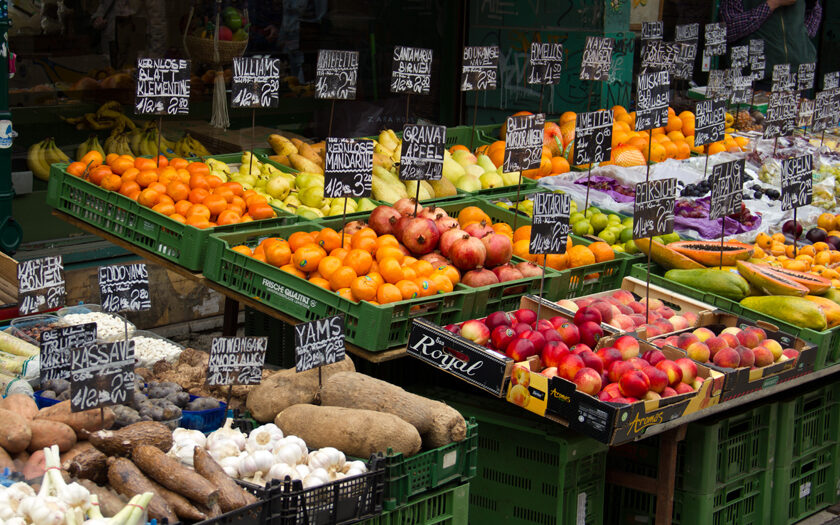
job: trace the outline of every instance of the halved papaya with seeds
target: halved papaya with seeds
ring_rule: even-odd
[[[704,266],[685,256],[656,241],[652,241],[652,249],[651,247],[651,238],[641,238],[634,241],[639,250],[646,255],[648,255],[648,250],[652,250],[650,254],[652,260],[666,269],[699,269],[704,267]]]
[[[793,281],[807,288],[812,295],[821,295],[825,293],[830,289],[832,285],[830,280],[808,272],[804,272],[786,269],[782,267],[768,267],[770,271],[780,274]]]
[[[727,241],[722,244],[716,241],[678,241],[668,245],[669,248],[706,266],[734,266],[736,261],[749,259],[752,255],[754,251],[755,246],[735,241]],[[723,252],[721,261],[721,251]]]
[[[768,266],[755,264],[743,261],[736,261],[737,267],[740,274],[751,284],[770,295],[805,296],[810,291],[806,287],[776,272]]]

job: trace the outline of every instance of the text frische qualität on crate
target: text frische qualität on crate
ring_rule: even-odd
[[[533,197],[533,211],[531,232],[530,236],[529,253],[542,255],[551,254],[566,254],[568,236],[570,232],[569,218],[571,213],[571,197],[567,194],[545,193],[536,193]]]
[[[64,306],[66,297],[66,287],[62,256],[58,255],[20,261],[17,268],[18,288],[18,310],[20,315],[26,315],[55,309]]]
[[[399,171],[400,180],[440,180],[442,176],[446,135],[446,126],[430,125],[408,124],[403,129]]]
[[[352,100],[356,98],[358,75],[359,51],[333,50],[320,49],[318,54],[316,69],[315,95],[317,99]]]
[[[48,380],[63,379],[69,379],[71,375],[71,355],[74,348],[87,346],[96,342],[97,336],[97,323],[87,323],[42,331],[40,339],[40,360],[39,364],[40,380],[42,384]]]
[[[279,88],[280,60],[276,58],[260,57],[233,57],[233,72],[231,88],[231,106],[235,108],[273,108],[279,106]]]
[[[670,74],[665,70],[641,72],[637,78],[637,96],[635,131],[642,131],[665,126],[667,124],[670,93]]]
[[[811,204],[813,195],[813,158],[811,154],[801,156],[782,160],[781,181],[781,192],[782,210],[785,211]]]
[[[705,100],[697,103],[695,109],[695,146],[700,146],[723,140],[725,131],[725,124],[726,102],[723,100]]]
[[[359,198],[370,197],[371,193],[373,161],[373,141],[368,140],[328,137],[326,141],[325,166],[324,171],[325,180],[324,193],[324,198]]]
[[[392,59],[392,72],[390,88],[391,93],[400,93],[426,95],[430,94],[433,50],[429,49],[400,46],[395,46]]]
[[[206,379],[206,383],[211,386],[236,385],[260,385],[268,342],[268,337],[216,337],[212,339]]]
[[[528,81],[529,84],[553,85],[559,83],[561,79],[563,56],[563,45],[559,43],[552,43],[532,42],[530,47]]]
[[[190,85],[190,61],[182,59],[139,58],[137,62],[137,76],[135,106],[135,113],[139,115],[187,115],[189,111]]]
[[[539,167],[541,163],[545,120],[545,114],[539,114],[508,117],[506,123],[505,145],[503,170],[507,173],[532,169]]]
[[[123,341],[94,343],[83,347],[74,348],[71,353],[71,370],[70,385],[71,407],[72,413],[102,407],[132,403],[134,391],[135,341]]]
[[[141,311],[149,310],[151,306],[149,288],[149,278],[147,266],[143,263],[105,266],[99,268],[100,305],[105,312]]]
[[[614,41],[612,38],[604,37],[587,36],[584,49],[582,54],[579,78],[580,80],[603,81],[608,81],[612,62],[612,53],[614,45]]]
[[[633,228],[633,238],[637,239],[663,235],[673,232],[674,220],[674,210],[676,183],[675,177],[646,182],[637,183],[635,189]]]
[[[744,159],[740,159],[715,165],[710,178],[711,192],[711,198],[709,218],[713,220],[740,212],[743,194],[743,178],[745,163]]]
[[[314,368],[338,362],[346,358],[345,349],[344,317],[340,315],[294,325],[295,333],[295,352],[296,372],[302,372]]]
[[[499,46],[464,46],[462,61],[461,91],[474,91],[495,90],[497,86],[498,74]]]
[[[578,113],[576,117],[574,158],[574,165],[582,165],[590,163],[599,163],[609,159],[611,154],[613,122],[613,110]]]

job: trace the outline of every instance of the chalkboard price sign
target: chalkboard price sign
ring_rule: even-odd
[[[563,48],[562,44],[556,43],[549,43],[531,42],[529,58],[529,69],[528,82],[531,84],[554,85],[559,83],[561,78],[563,57]]]
[[[463,52],[461,86],[461,91],[474,91],[495,90],[497,86],[497,72],[499,57],[499,46],[469,46],[464,48]]]
[[[137,78],[135,104],[135,113],[139,115],[185,115],[189,113],[190,82],[190,60],[178,59],[139,58],[137,62]]]
[[[635,131],[647,130],[667,125],[670,93],[670,76],[668,72],[664,71],[641,72],[637,77],[636,114]]]
[[[800,127],[812,126],[815,107],[815,100],[804,98],[802,98],[800,103],[799,110],[796,121],[796,126]]]
[[[235,108],[273,108],[279,106],[279,86],[280,60],[276,58],[260,57],[233,57],[233,72],[231,92],[231,106]]]
[[[147,267],[143,262],[134,264],[105,266],[99,268],[100,303],[104,311],[109,312],[134,311],[144,311],[150,309],[149,279]]]
[[[647,182],[637,183],[635,189],[633,238],[637,239],[663,235],[673,232],[676,182],[675,177]]]
[[[763,132],[763,138],[775,138],[781,136],[788,136],[792,134],[795,127],[795,123],[797,115],[797,97],[796,93],[789,91],[777,91],[770,93],[766,113],[765,126]]]
[[[726,45],[727,29],[725,23],[711,23],[705,25],[705,43],[704,54],[709,57],[714,56],[722,56],[726,55]]]
[[[598,163],[610,158],[612,140],[613,110],[597,111],[577,114],[576,119],[575,136],[574,165],[581,165],[591,163]]]
[[[71,352],[71,371],[70,380],[71,412],[77,412],[121,404],[131,404],[133,400],[135,376],[134,372],[135,360],[135,342],[130,340],[105,343],[97,343],[75,348]]]
[[[97,335],[96,322],[77,325],[68,326],[42,332],[40,340],[40,361],[39,366],[41,383],[49,380],[62,379],[69,379],[71,375],[71,355],[74,348],[87,346],[96,342]]]
[[[328,137],[326,143],[325,170],[324,169],[325,181],[324,194],[325,198],[337,198],[352,197],[359,198],[371,196],[373,160],[373,142],[368,140]]]
[[[706,100],[697,103],[695,109],[695,146],[699,146],[722,140],[724,139],[725,124],[726,102],[723,100]]]
[[[424,95],[428,95],[430,91],[432,60],[433,53],[432,49],[417,48],[401,46],[395,46],[393,55],[391,83],[390,89],[392,93],[402,93]]]
[[[315,94],[318,99],[352,100],[356,98],[356,93],[358,77],[359,51],[333,50],[327,50],[321,49],[318,53],[316,72]]]
[[[530,254],[566,254],[567,240],[570,231],[569,219],[571,212],[571,197],[567,194],[545,193],[538,193],[534,195],[532,224],[529,249]]]
[[[338,315],[295,325],[295,343],[296,369],[298,373],[314,368],[338,362],[345,359],[345,345],[344,322],[343,316]]]
[[[743,178],[745,163],[744,159],[740,159],[715,165],[710,179],[711,191],[711,200],[709,218],[713,220],[727,216],[741,211],[741,207],[743,192]]]
[[[709,73],[706,91],[706,97],[711,99],[718,98],[729,99],[730,95],[730,91],[729,87],[731,76],[731,70],[711,70]]]
[[[749,39],[749,54],[750,70],[753,80],[763,80],[765,77],[765,72],[766,64],[764,52],[764,40],[760,39]]]
[[[782,210],[785,211],[811,204],[812,200],[813,192],[812,186],[813,182],[813,159],[811,153],[803,156],[782,160],[781,189]]]
[[[268,337],[215,337],[212,341],[206,377],[206,383],[211,386],[236,385],[258,385],[261,381],[268,341]]]
[[[642,25],[641,40],[660,40],[663,38],[664,30],[664,25],[662,20],[657,21],[645,22]]]
[[[642,70],[654,69],[659,70],[663,69],[674,75],[678,69],[680,55],[682,48],[682,44],[674,42],[666,42],[659,40],[646,42],[641,54],[642,58],[641,63]]]
[[[446,134],[446,126],[407,124],[403,131],[399,171],[399,175],[402,180],[440,180],[442,176]]]
[[[826,91],[836,89],[840,86],[840,72],[835,71],[835,72],[826,73],[824,76],[823,85],[823,90]]]
[[[773,67],[771,90],[773,92],[779,92],[794,91],[797,83],[791,74],[790,68],[790,64],[777,64]]]
[[[733,75],[733,84],[732,95],[730,101],[733,104],[748,104],[752,97],[752,93],[753,77],[750,75],[742,75],[737,73]]]
[[[674,74],[675,78],[688,80],[693,78],[694,62],[696,57],[697,43],[690,43],[680,42],[680,51],[674,69]]]
[[[503,169],[507,173],[537,168],[541,162],[544,132],[545,114],[540,114],[507,117],[506,125],[505,148]]]
[[[62,255],[58,255],[20,261],[17,268],[18,288],[18,309],[20,316],[55,309],[61,307],[65,304],[66,295],[65,280]]]
[[[693,24],[675,25],[675,41],[682,42],[692,42],[696,43],[699,39],[699,23],[691,23]]]
[[[815,83],[816,63],[813,62],[809,63],[803,63],[799,65],[797,75],[797,91],[804,91],[812,89]]]
[[[742,45],[740,46],[735,46],[730,49],[730,68],[746,68],[749,64],[749,45]]]
[[[831,127],[836,123],[836,118],[834,102],[834,95],[831,91],[825,90],[817,93],[815,98],[812,131],[817,132],[825,131]]]
[[[580,80],[603,81],[608,81],[612,62],[612,53],[614,45],[614,41],[612,38],[587,36],[581,61]]]

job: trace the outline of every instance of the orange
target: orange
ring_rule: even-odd
[[[88,173],[88,178],[93,184],[101,185],[102,180],[107,176],[113,174],[109,166],[98,166],[97,167],[89,170]]]
[[[596,262],[601,262],[613,260],[615,258],[615,254],[613,250],[610,245],[605,242],[599,241],[593,243],[586,247],[592,252],[595,258]]]
[[[531,225],[523,226],[518,227],[514,233],[513,237],[513,241],[516,242],[522,240],[530,240],[531,232]]]
[[[209,190],[210,186],[205,176],[193,173],[190,178],[189,184],[192,189],[202,188],[201,189]]]
[[[534,179],[538,179],[550,175],[552,170],[552,164],[551,157],[543,155],[541,158],[539,167],[534,169],[526,170],[521,172],[522,176],[527,178]]]
[[[395,283],[404,279],[404,273],[399,261],[396,259],[391,257],[387,257],[379,261],[379,272],[388,283]]]
[[[280,269],[303,279],[306,279],[306,274],[296,268],[295,265],[290,263],[282,266],[281,265]]]
[[[430,275],[434,271],[434,267],[427,261],[423,260],[418,260],[409,266],[415,271],[417,276],[422,277],[426,277]]]
[[[376,250],[375,256],[377,261],[380,262],[387,258],[391,258],[396,259],[398,263],[402,263],[405,256],[404,252],[398,247],[388,245],[380,248]]]
[[[114,161],[118,159],[120,155],[116,153],[110,153],[105,156],[105,163],[109,165],[110,166],[112,165]],[[133,158],[132,161],[133,163]]]
[[[631,146],[635,147],[641,151],[646,155],[647,150],[648,146],[648,141],[646,137],[636,136],[625,142],[625,144]]]
[[[690,153],[691,153],[689,145],[684,141],[675,142],[677,149],[677,153],[675,157],[677,159],[682,160],[690,158]]]
[[[570,168],[569,163],[564,157],[557,156],[551,158],[551,174],[561,174],[569,172]]]
[[[192,175],[196,174],[203,175],[207,175],[211,172],[208,165],[202,162],[190,162],[186,167],[187,171]]]
[[[373,270],[366,275],[369,277],[373,280],[374,280],[377,286],[378,287],[386,283],[385,282],[384,278],[379,273]]]
[[[223,211],[227,208],[227,202],[223,197],[216,195],[211,194],[206,197],[202,203],[207,206],[210,211],[212,216],[217,216]]]
[[[337,290],[336,289],[336,294],[345,299],[352,302],[357,302],[357,300],[353,295],[351,290],[348,286],[348,288],[344,288]]]
[[[567,111],[562,114],[558,120],[560,124],[567,122],[572,122],[576,121],[576,113],[572,111]]]
[[[489,224],[491,223],[490,217],[480,208],[476,206],[467,206],[460,211],[457,218],[459,223],[463,226],[471,222],[477,222],[484,221]]]
[[[376,240],[377,236],[376,232],[370,227],[364,227],[354,233],[351,237],[351,241],[356,239],[363,238],[370,238]]]
[[[676,158],[678,151],[676,144],[671,141],[667,141],[662,143],[665,149],[667,158]]]
[[[418,288],[418,297],[427,297],[436,294],[436,289],[433,283],[428,279],[424,277],[417,277],[414,281]]]
[[[175,213],[171,215],[170,214],[169,218],[183,224],[186,224],[186,218],[181,214]]]
[[[351,248],[364,250],[372,253],[376,248],[376,239],[369,236],[358,236],[358,233],[352,236],[351,241]]]
[[[452,292],[454,288],[453,284],[445,275],[434,273],[428,277],[429,280],[439,294]]]
[[[176,169],[183,169],[187,167],[189,163],[188,161],[182,158],[178,157],[173,157],[175,158],[170,159],[168,165]]]
[[[264,249],[265,251],[266,261],[271,264],[276,266],[281,267],[289,263],[291,259],[291,250],[287,241],[281,240],[268,245],[266,245]]]
[[[719,141],[720,142],[714,142],[708,145],[707,146],[707,154],[711,155],[719,153],[726,151],[726,147],[725,147],[724,143]]]
[[[400,289],[392,283],[386,283],[378,287],[376,299],[380,304],[384,304],[401,301],[402,299],[402,295]]]
[[[353,280],[350,288],[355,299],[360,301],[364,300],[368,301],[377,299],[376,298],[378,286],[375,280],[368,276],[361,276]]]
[[[322,258],[318,265],[318,272],[322,276],[328,279],[336,270],[342,266],[342,261],[337,257],[329,255],[323,258]]]
[[[176,213],[184,216],[188,215],[189,210],[194,204],[187,200],[180,200],[175,203],[175,207]]]
[[[152,207],[152,209],[157,212],[168,216],[176,212],[173,204],[169,203],[160,202]]]
[[[152,159],[141,157],[136,157],[134,163],[134,167],[140,171],[145,170],[153,170],[157,167],[156,162]]]
[[[111,191],[119,191],[122,184],[122,180],[119,175],[110,174],[105,176],[102,180],[100,185],[104,189]]]
[[[234,192],[228,187],[224,187],[221,186],[214,188],[212,192],[214,195],[218,195],[224,198],[228,203],[232,201],[235,196]]]
[[[135,181],[137,176],[138,176],[140,171],[133,167],[123,172],[121,176],[124,181]]]
[[[824,230],[829,231],[834,230],[837,224],[835,215],[830,213],[822,213],[818,218],[817,223],[818,227]]]
[[[214,175],[209,175],[205,177],[206,181],[211,189],[215,189],[223,183],[222,179]]]
[[[398,282],[397,281],[396,286],[400,292],[403,300],[415,298],[419,296],[419,289],[418,285],[414,282],[410,280],[402,280]]]
[[[246,204],[250,210],[251,206],[263,205],[268,204],[267,198],[261,195],[255,193],[244,197]]]
[[[211,216],[210,212],[208,208],[202,204],[194,204],[189,210],[187,216],[196,216],[201,217],[209,221],[210,216]]]
[[[749,144],[749,140],[747,137],[741,136],[737,136],[733,138],[739,148],[743,149]]]
[[[574,268],[595,263],[596,259],[594,254],[588,247],[581,245],[572,246],[567,252],[569,265],[570,268]]]
[[[683,141],[685,140],[685,136],[683,135],[682,131],[678,130],[673,130],[675,131],[670,131],[667,135],[667,136],[671,141],[675,142],[679,141]]]
[[[254,219],[264,219],[274,217],[275,213],[273,209],[270,205],[264,204],[266,205],[256,205],[252,207],[249,207],[248,214]]]
[[[212,227],[212,224],[205,218],[198,215],[192,215],[186,218],[186,224],[200,229],[204,229]]]
[[[179,181],[171,181],[167,186],[167,194],[171,197],[176,201],[179,201],[188,199],[190,193],[190,189],[188,185],[183,183]]]
[[[205,189],[197,188],[190,191],[188,199],[194,203],[203,203],[204,199],[211,194]]]
[[[683,122],[679,117],[671,114],[668,118],[667,124],[665,130],[668,132],[678,131],[683,129]]]
[[[376,237],[376,248],[377,254],[379,249],[387,246],[398,247],[401,245],[394,235],[390,234],[386,234]]]
[[[315,236],[310,232],[297,231],[291,234],[288,239],[288,243],[292,251],[295,251],[305,244],[315,243]]]
[[[164,195],[166,192],[166,185],[159,182],[154,182],[146,187],[149,189],[152,189],[160,195]]]
[[[667,151],[663,144],[654,142],[650,146],[649,152],[650,156],[647,160],[655,163],[662,162],[667,159]],[[648,151],[642,151],[643,155],[647,155]]]
[[[545,260],[547,266],[559,271],[565,270],[568,266],[568,258],[567,254],[550,254],[546,256],[546,262]]]
[[[95,150],[90,150],[78,161],[82,162],[85,166],[89,166],[92,168],[100,166],[103,162],[103,158],[102,154]]]
[[[121,179],[121,185],[118,191],[123,195],[127,196],[138,193],[142,190],[137,183],[133,181],[126,181]]]
[[[328,281],[322,277],[315,277],[311,276],[309,279],[309,282],[315,285],[327,290],[331,290],[330,285]]]
[[[466,146],[459,144],[457,144],[450,147],[450,153],[454,153],[456,151],[461,150],[469,152],[469,150]]]
[[[343,261],[349,251],[345,248],[337,248],[333,250],[332,250],[329,255],[334,256],[338,258]]]
[[[817,242],[813,244],[813,246],[817,253],[829,250],[829,245],[825,242]]]
[[[248,256],[252,256],[253,254],[252,250],[247,246],[243,245],[240,245],[230,248],[234,251]]]
[[[434,273],[438,273],[443,275],[447,277],[453,285],[459,283],[461,275],[457,268],[453,266],[449,265],[445,265],[437,268]]]
[[[296,268],[307,273],[317,270],[318,265],[323,258],[326,257],[326,252],[315,243],[309,243],[295,250],[292,256],[292,260]]]
[[[515,241],[513,247],[513,254],[526,260],[532,261],[536,261],[536,256],[529,253],[530,239],[520,239],[522,240]]]
[[[315,237],[315,243],[324,249],[328,253],[341,246],[341,235],[332,228],[324,228],[318,232],[318,233]]]
[[[513,233],[512,227],[508,224],[503,222],[499,222],[492,225],[492,229],[497,233],[505,235],[512,239]]]
[[[82,163],[77,161],[69,164],[66,170],[69,173],[74,176],[81,177],[85,171],[86,166]]]
[[[418,277],[414,269],[409,266],[403,266],[403,271],[404,279],[409,280],[414,280]]]
[[[331,273],[329,277],[327,277],[331,289],[334,290],[350,287],[355,279],[358,277],[356,272],[351,267],[341,265]]]
[[[239,213],[235,210],[226,209],[219,213],[217,219],[217,224],[222,225],[234,224],[240,222],[240,217]]]
[[[370,253],[367,251],[359,249],[352,249],[347,254],[343,261],[345,265],[349,266],[354,269],[358,275],[366,275],[370,270],[372,265],[373,259]]]

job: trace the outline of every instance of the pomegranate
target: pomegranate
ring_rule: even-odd
[[[513,266],[509,264],[504,264],[494,268],[493,272],[497,277],[500,282],[505,282],[520,279],[524,277],[522,273],[517,269]]]
[[[486,257],[486,250],[480,239],[471,236],[465,233],[462,237],[454,242],[450,247],[448,256],[454,266],[461,270],[469,271],[483,265]]]
[[[392,233],[399,241],[402,237],[403,231],[405,227],[412,218],[414,218],[409,215],[403,215],[396,219],[396,222],[393,224]]]
[[[401,215],[397,210],[390,206],[384,205],[380,205],[371,211],[369,222],[370,226],[378,235],[393,234],[394,225],[401,216]]]
[[[434,221],[442,217],[447,216],[446,212],[441,208],[432,205],[431,207],[425,208],[420,212],[418,212],[418,217],[428,218]]]
[[[489,268],[508,263],[511,259],[513,247],[511,239],[503,234],[492,233],[480,238],[485,247],[487,253],[485,263]]]
[[[495,274],[491,271],[478,266],[478,267],[464,274],[461,280],[462,284],[472,287],[481,287],[499,283],[499,280]]]
[[[476,222],[469,224],[463,228],[465,232],[474,237],[481,238],[491,233],[495,233],[491,226],[482,220],[481,222]]]
[[[440,237],[439,232],[433,220],[418,217],[409,219],[408,223],[404,227],[402,233],[402,242],[413,254],[420,255],[429,253],[436,248]]]
[[[439,244],[439,248],[443,256],[449,257],[449,251],[453,243],[468,234],[457,227],[449,230],[438,230],[442,232]]]
[[[438,227],[439,231],[444,232],[448,230],[453,229],[459,228],[459,223],[457,219],[448,216],[444,216],[435,220],[436,226]]]
[[[516,265],[516,269],[520,271],[524,277],[537,277],[542,275],[542,270],[540,266],[530,261],[526,261],[520,263]]]
[[[420,259],[424,260],[430,263],[434,267],[436,268],[443,265],[448,265],[450,261],[436,251],[423,255]]]
[[[344,230],[345,234],[352,235],[362,229],[368,226],[364,221],[351,221],[345,225]]]
[[[393,203],[393,208],[397,210],[401,215],[413,215],[415,211],[415,204],[417,204],[417,213],[419,214],[424,208],[420,205],[416,203],[415,198],[402,198]]]

